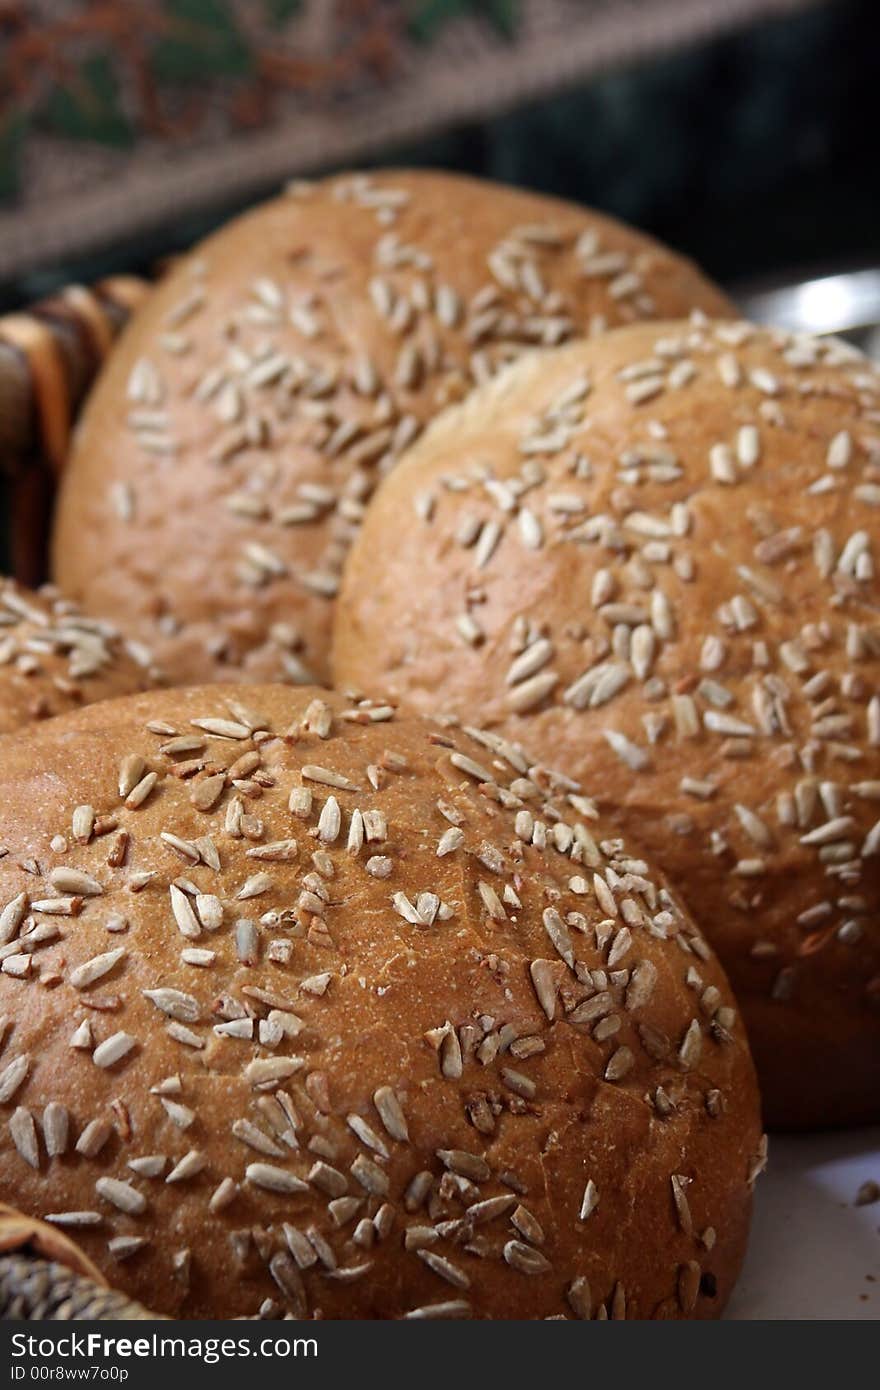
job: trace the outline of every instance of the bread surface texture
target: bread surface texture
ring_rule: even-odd
[[[221,680],[326,680],[332,609],[344,556],[373,487],[432,416],[521,352],[645,317],[730,312],[727,300],[692,265],[638,232],[578,206],[447,173],[389,172],[346,176],[304,186],[235,220],[183,258],[134,317],[91,394],[62,488],[53,541],[54,577],[93,612],[114,617],[149,645],[175,685]]]
[[[0,734],[8,734],[28,724],[79,708],[83,705],[149,688],[159,676],[149,652],[139,644],[125,640],[113,623],[88,617],[50,585],[34,592],[6,577],[0,580]]]
[[[62,718],[7,743],[0,796],[0,1016],[0,1198],[74,1237],[111,1283],[160,1313],[194,1317],[718,1317],[744,1254],[752,1183],[762,1163],[758,1095],[744,1032],[721,969],[692,922],[638,854],[632,856],[567,779],[551,776],[501,740],[310,689],[215,687],[134,696]]]
[[[717,950],[739,997],[752,1038],[769,1121],[779,1126],[853,1123],[880,1115],[880,373],[845,344],[796,338],[735,323],[698,325],[639,325],[517,365],[429,430],[377,495],[347,569],[336,631],[336,674],[340,683],[382,688],[415,709],[448,708],[529,746],[537,756],[581,779],[603,809],[666,870]]]

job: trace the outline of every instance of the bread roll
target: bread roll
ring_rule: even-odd
[[[231,686],[133,696],[63,718],[8,743],[0,773],[1,1014],[6,1018],[0,1066],[0,1198],[72,1235],[111,1283],[160,1313],[207,1318],[291,1313],[298,1317],[715,1317],[723,1308],[744,1252],[752,1181],[762,1161],[757,1097],[750,1054],[720,966],[660,880],[595,819],[591,803],[505,743],[441,723],[391,717],[391,708],[277,686],[250,689],[244,707]]]
[[[80,705],[149,688],[159,677],[148,652],[142,646],[125,641],[111,623],[88,618],[50,586],[34,593],[10,579],[0,578],[0,734],[9,733],[31,722],[74,709]]]
[[[522,364],[435,425],[378,494],[347,570],[337,629],[336,668],[340,682],[384,688],[418,710],[441,706],[477,719],[581,779],[622,829],[664,867],[718,951],[740,1000],[752,1040],[769,1123],[784,1127],[880,1119],[880,511],[880,373],[851,349],[732,324],[694,327],[681,323],[635,327]]]
[[[529,346],[547,345],[632,319],[690,312],[729,313],[730,305],[691,265],[635,231],[577,206],[438,172],[339,177],[295,191],[232,222],[180,263],[137,315],[92,393],[61,494],[54,539],[54,574],[63,588],[93,611],[114,617],[151,646],[172,682],[326,678],[332,607],[344,555],[374,484],[431,415]]]

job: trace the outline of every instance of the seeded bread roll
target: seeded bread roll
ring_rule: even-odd
[[[80,705],[146,689],[159,679],[149,653],[140,645],[125,641],[111,623],[86,617],[50,585],[35,593],[10,579],[0,578],[0,734],[7,734],[31,722],[75,709]]]
[[[338,615],[336,666],[338,681],[384,688],[413,707],[471,711],[504,736],[524,740],[537,755],[587,781],[619,825],[665,868],[716,948],[741,1002],[755,1053],[768,1121],[780,1127],[843,1123],[880,1118],[880,587],[876,574],[880,483],[880,374],[852,350],[730,324],[712,328],[677,324],[634,328],[521,365],[435,425],[377,496],[349,565]]]
[[[752,1181],[763,1159],[751,1057],[721,969],[690,920],[644,862],[605,834],[588,798],[499,740],[434,722],[393,718],[391,708],[277,686],[253,688],[242,706],[233,686],[128,697],[30,731],[4,753],[0,786],[1,1013],[7,1020],[0,1066],[0,1197],[72,1234],[110,1282],[161,1313],[199,1317],[291,1313],[299,1317],[715,1317],[723,1308],[744,1252]]]
[[[636,231],[569,204],[447,174],[392,173],[346,176],[303,187],[238,219],[182,261],[137,315],[91,396],[61,495],[54,541],[54,574],[64,589],[94,611],[114,617],[149,644],[176,685],[214,680],[326,679],[332,608],[344,555],[373,485],[435,412],[524,350],[644,317],[730,312],[730,304],[689,264]]]

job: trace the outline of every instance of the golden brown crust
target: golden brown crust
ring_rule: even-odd
[[[326,678],[332,605],[345,552],[371,489],[429,417],[525,348],[649,316],[730,312],[729,303],[691,265],[630,228],[572,205],[447,174],[384,171],[380,177],[344,176],[299,189],[244,216],[206,241],[175,268],[132,322],[90,399],[60,499],[54,542],[54,573],[64,590],[96,612],[116,617],[149,644],[174,682]]]
[[[213,1317],[286,1310],[301,1316],[718,1316],[737,1274],[747,1233],[751,1183],[761,1163],[757,1093],[744,1033],[718,962],[663,887],[615,841],[605,841],[590,805],[509,746],[316,691],[257,686],[240,706],[234,686],[135,696],[67,717],[8,741],[0,800],[3,1049],[0,1058],[0,1196],[72,1233],[112,1283],[163,1313]]]
[[[159,679],[148,652],[138,645],[126,642],[111,623],[85,617],[74,604],[60,596],[58,591],[48,586],[34,593],[10,579],[0,579],[0,734],[7,734],[29,723],[72,710],[86,704],[146,689]]]
[[[377,495],[348,567],[337,625],[336,670],[339,681],[381,687],[415,707],[479,712],[480,719],[576,776],[668,872],[720,953],[749,1025],[769,1121],[780,1126],[854,1122],[880,1116],[880,592],[876,568],[880,485],[880,374],[843,344],[820,345],[733,324],[706,328],[676,324],[633,328],[523,364],[434,426]]]

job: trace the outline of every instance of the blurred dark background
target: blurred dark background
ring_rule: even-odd
[[[732,285],[876,262],[880,253],[880,199],[877,192],[875,121],[870,114],[880,81],[880,7],[877,0],[830,0],[597,77],[580,86],[484,122],[460,125],[426,141],[384,148],[368,164],[396,163],[444,166],[521,184],[596,205],[649,230],[698,259],[711,274]],[[58,284],[123,269],[147,270],[161,254],[185,246],[252,196],[248,196],[117,241],[95,253],[0,284],[0,306],[8,307],[53,290]]]

